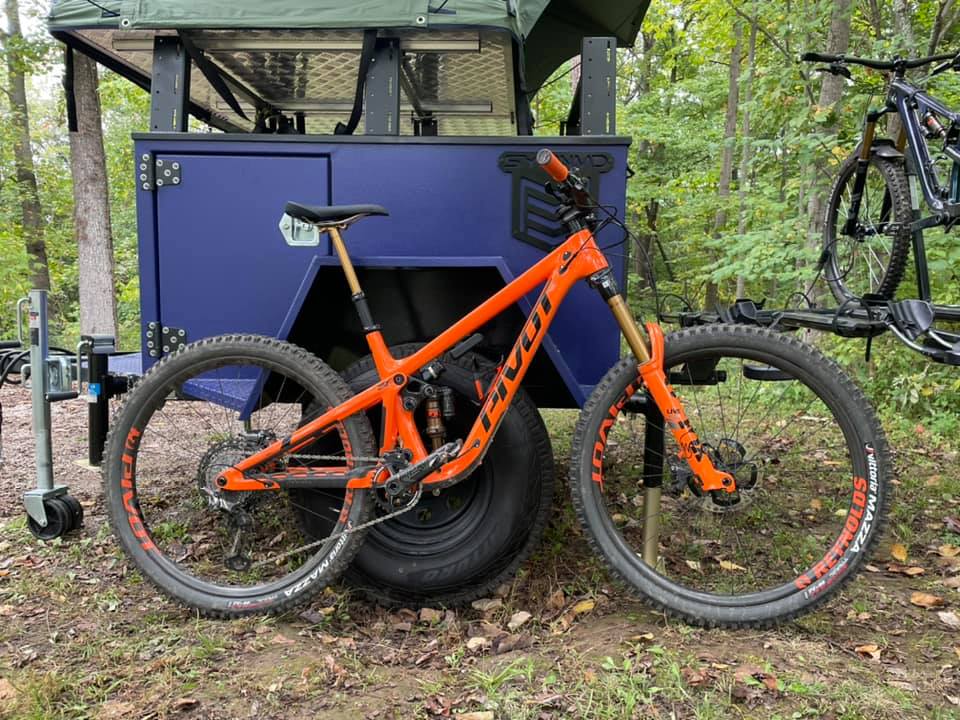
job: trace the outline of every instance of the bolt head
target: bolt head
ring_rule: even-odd
[[[172,180],[173,184],[176,185],[180,183],[180,178],[178,177],[174,177]]]

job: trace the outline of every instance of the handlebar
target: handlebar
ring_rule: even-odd
[[[936,62],[941,62],[954,59],[958,53],[943,54],[912,59],[886,61],[812,52],[806,52],[799,58],[803,62],[818,62],[861,65],[872,69],[880,70],[915,69]]]
[[[538,151],[536,158],[537,162],[541,167],[555,182],[560,183],[566,182],[570,174],[569,168],[549,149],[544,148]]]

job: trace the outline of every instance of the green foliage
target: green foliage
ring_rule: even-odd
[[[652,4],[636,47],[620,51],[618,133],[632,138],[627,218],[641,239],[656,235],[666,255],[655,252],[655,270],[661,295],[678,294],[694,308],[703,307],[707,282],[716,284],[723,305],[735,299],[738,276],[744,280],[745,295],[774,307],[800,305],[797,293],[809,289],[819,251],[819,235],[809,213],[811,197],[824,198],[839,164],[858,144],[865,109],[883,105],[885,76],[856,68],[837,106],[819,107],[821,76],[797,58],[805,51],[824,51],[835,3],[830,0],[789,0],[775,3],[756,0],[660,0]],[[809,334],[808,339],[818,343],[860,377],[877,403],[891,416],[925,424],[936,432],[952,430],[960,391],[955,369],[932,366],[889,337],[875,340],[873,363],[863,364],[863,343]],[[910,0],[910,29],[899,25],[891,0],[853,3],[849,55],[892,56],[900,50],[915,55],[926,54],[940,0]],[[739,113],[731,194],[725,199],[718,194],[726,108],[730,89],[730,57],[739,23],[742,35]],[[927,239],[935,295],[940,302],[960,302],[960,245],[952,234],[930,230]],[[565,117],[573,89],[569,65],[560,70],[534,101],[543,134],[556,133],[555,119]],[[946,73],[930,83],[931,92],[960,109],[960,76]],[[633,306],[649,315],[654,309],[650,291],[637,275],[629,279]],[[757,18],[755,63],[748,65],[747,50],[751,18]],[[956,50],[960,27],[949,27],[938,51]],[[822,281],[812,294],[824,304],[833,304]],[[910,273],[901,286],[901,297],[916,296]],[[669,296],[662,305],[675,311],[683,303]],[[744,142],[749,142],[750,158],[742,173]],[[915,38],[916,47],[904,48],[906,30]],[[743,121],[749,113],[750,137],[744,138]],[[715,227],[720,210],[726,212],[726,224]],[[946,182],[950,165],[938,166]],[[651,207],[656,211],[652,227],[648,220]]]

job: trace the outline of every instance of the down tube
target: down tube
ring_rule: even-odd
[[[574,272],[564,277],[555,271],[548,279],[513,349],[492,384],[480,413],[465,443],[465,450],[461,458],[475,460],[474,455],[482,455],[497,429],[513,399],[561,304],[571,287],[579,279]]]

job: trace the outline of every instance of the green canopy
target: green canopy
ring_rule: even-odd
[[[49,18],[50,31],[68,31],[82,29],[280,29],[349,29],[376,28],[447,29],[469,27],[506,29],[525,42],[527,85],[534,91],[560,63],[576,54],[583,36],[615,36],[621,45],[632,45],[650,0],[445,0],[351,0],[229,0],[62,0],[55,0]]]

